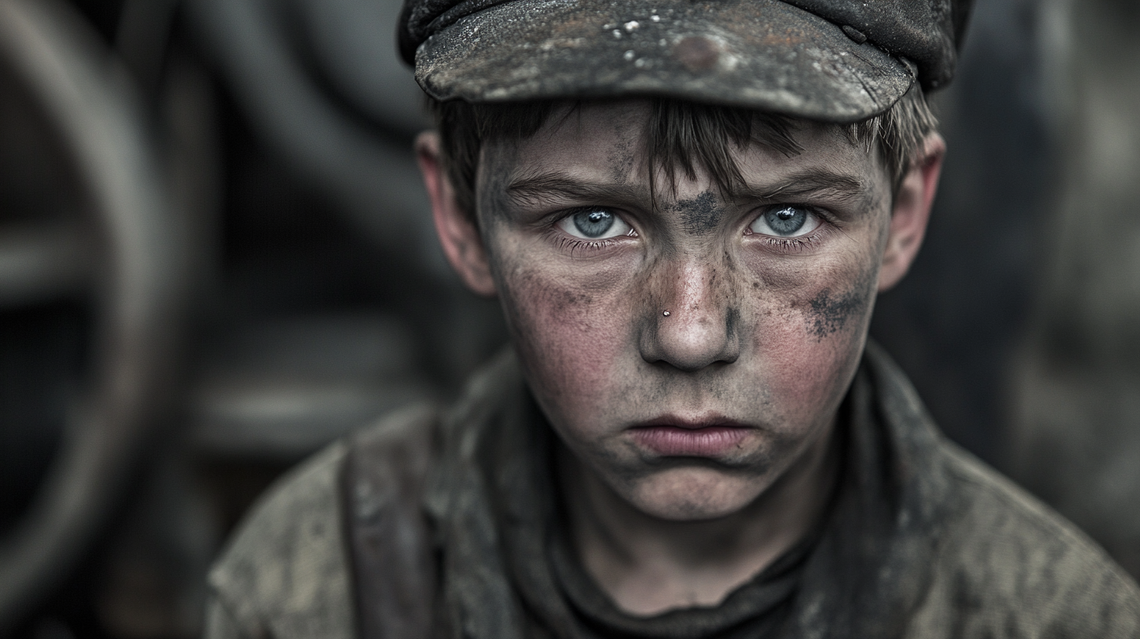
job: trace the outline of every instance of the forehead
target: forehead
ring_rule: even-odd
[[[539,174],[557,174],[565,178],[626,183],[647,182],[651,173],[660,179],[660,171],[647,171],[646,160],[649,136],[671,134],[651,129],[651,106],[644,100],[611,101],[557,107],[534,135],[519,141],[497,141],[488,144],[481,163],[491,166],[510,183]],[[729,142],[726,146],[746,182],[776,180],[783,176],[807,173],[847,175],[861,183],[871,192],[889,183],[883,163],[876,150],[853,142],[841,126],[798,120],[792,122],[790,134],[800,148],[799,152],[782,151],[767,144],[758,135],[744,148]],[[700,171],[700,158],[690,157],[689,161]]]

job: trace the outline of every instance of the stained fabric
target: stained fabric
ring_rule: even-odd
[[[811,535],[778,558],[751,581],[729,594],[723,602],[716,606],[681,609],[649,617],[633,616],[619,609],[585,572],[566,543],[555,530],[551,538],[549,558],[551,568],[582,629],[583,636],[627,639],[686,639],[704,637],[763,639],[778,637],[786,621],[799,584],[803,566],[817,540],[816,534]]]

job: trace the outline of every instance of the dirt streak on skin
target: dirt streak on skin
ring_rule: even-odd
[[[681,213],[682,226],[686,232],[696,235],[704,235],[710,233],[718,227],[725,211],[718,204],[718,198],[710,191],[704,191],[694,199],[678,201],[668,209]]]
[[[825,289],[809,302],[811,309],[810,330],[816,337],[822,339],[844,328],[849,318],[862,312],[866,305],[867,300],[862,291],[852,291],[845,295],[838,297],[832,297],[830,289]]]
[[[623,182],[632,173],[635,166],[637,154],[637,141],[634,139],[619,126],[615,126],[614,134],[618,141],[614,146],[609,155],[610,177],[616,182]]]
[[[864,318],[868,313],[869,307],[874,297],[872,273],[864,273],[852,288],[842,294],[836,295],[831,288],[824,288],[808,301],[807,317],[805,319],[809,332],[820,341],[846,328],[853,318]]]

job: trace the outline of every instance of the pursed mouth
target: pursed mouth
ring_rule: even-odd
[[[755,430],[752,426],[728,419],[688,420],[665,418],[632,427],[628,430],[637,444],[661,456],[719,457],[739,448],[747,437]]]

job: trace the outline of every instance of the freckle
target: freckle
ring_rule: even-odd
[[[755,289],[759,289],[760,287],[760,283],[758,282],[754,281],[752,285],[753,288]]]

